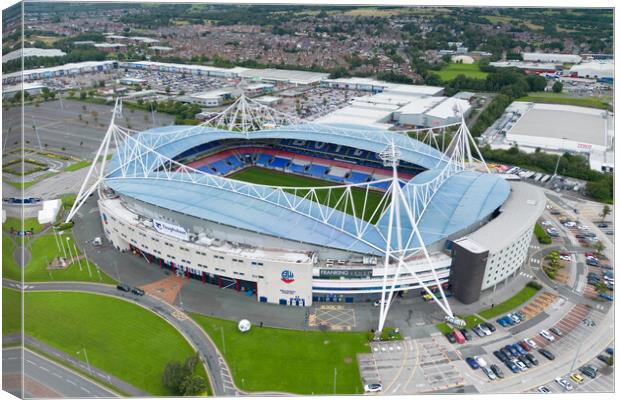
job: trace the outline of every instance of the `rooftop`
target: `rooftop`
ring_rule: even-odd
[[[1,58],[3,63],[23,57],[25,58],[30,57],[57,57],[66,55],[67,54],[59,49],[51,49],[29,48],[23,48],[8,53]]]
[[[533,104],[514,125],[507,135],[515,135],[556,138],[603,146],[606,144],[607,124],[605,117],[608,113],[603,110],[575,106],[543,104]],[[609,116],[612,120],[614,116]]]

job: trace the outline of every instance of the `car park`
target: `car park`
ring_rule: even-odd
[[[549,360],[553,360],[555,359],[555,355],[548,350],[546,349],[538,349],[539,353]]]
[[[608,353],[608,354],[613,356],[614,354],[614,349],[611,347],[607,347],[609,348],[606,348],[605,352]]]
[[[448,332],[450,333],[446,333],[445,335],[449,342],[454,344],[455,342],[456,344],[456,339],[453,332]]]
[[[477,336],[481,337],[485,337],[486,335],[482,330],[477,327],[473,327],[472,330]]]
[[[570,375],[570,379],[579,384],[583,382],[584,380],[584,379],[580,374],[574,373]]]
[[[517,350],[510,345],[507,345],[506,348],[510,353],[512,357],[517,357],[519,354]]]
[[[369,383],[371,384],[367,384],[364,386],[364,390],[366,393],[381,392],[382,390],[382,385],[379,383]]]
[[[540,333],[541,336],[550,342],[554,342],[555,340],[555,338],[549,331],[545,330],[541,330]]]
[[[573,387],[571,383],[567,380],[561,377],[558,377],[554,380],[566,391],[572,391],[573,389]]]
[[[524,339],[524,343],[525,342],[533,349],[539,348],[535,341],[529,338]]]
[[[498,378],[502,379],[504,378],[504,374],[502,370],[496,364],[492,364],[490,367],[493,372]]]
[[[548,387],[544,386],[541,386],[537,388],[537,389],[539,393],[543,393],[548,394],[546,393],[551,393],[551,391]]]
[[[501,354],[505,356],[507,358],[505,359],[510,359],[512,356],[511,352],[507,349],[505,348],[503,348],[499,350]],[[505,360],[501,360],[504,362],[505,362]]]
[[[474,370],[479,369],[480,367],[480,366],[476,361],[475,359],[471,357],[467,357],[465,360],[468,365]]]
[[[487,376],[490,380],[494,380],[498,378],[497,377],[491,369],[492,368],[486,367],[481,367],[482,370]]]

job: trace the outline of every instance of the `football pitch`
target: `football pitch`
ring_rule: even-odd
[[[332,207],[351,215],[355,215],[364,220],[376,223],[385,207],[385,200],[382,204],[383,193],[378,191],[370,190],[367,192],[365,188],[352,188],[353,206],[350,202],[339,201],[344,189],[333,189],[331,195],[328,196],[328,191],[316,191],[318,203]],[[280,172],[260,167],[249,167],[233,174],[228,177],[230,178],[245,182],[253,183],[272,186],[295,187],[313,187],[336,186],[339,184],[332,182],[318,179]],[[309,192],[301,190],[297,191],[297,195],[303,197]],[[377,207],[381,207],[381,212],[374,213]],[[366,206],[364,210],[364,199],[367,194]],[[293,194],[294,190],[285,190]]]

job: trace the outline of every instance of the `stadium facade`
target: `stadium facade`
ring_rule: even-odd
[[[545,200],[538,189],[504,180],[500,176],[466,167],[463,158],[456,160],[454,153],[467,157],[469,143],[453,141],[445,153],[401,133],[350,125],[296,123],[283,126],[265,124],[256,130],[243,132],[206,126],[167,126],[134,133],[112,124],[100,151],[116,146],[112,159],[101,171],[99,209],[106,238],[120,251],[132,252],[158,268],[168,268],[185,277],[247,293],[258,301],[292,306],[308,306],[315,302],[351,302],[375,299],[384,294],[418,294],[419,289],[452,287],[456,298],[467,303],[477,300],[482,290],[491,288],[516,273],[525,260],[535,221],[544,210]],[[270,186],[235,178],[251,168],[255,174],[293,176],[321,182],[314,187]],[[385,148],[392,149],[392,168],[386,163]],[[463,122],[454,138],[467,131]],[[76,206],[84,195],[81,189]]]

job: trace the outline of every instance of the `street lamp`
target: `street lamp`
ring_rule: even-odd
[[[85,347],[82,347],[82,350],[78,351],[77,350],[77,354],[80,354],[82,351],[83,350],[84,355],[87,367],[90,375],[93,375],[92,369],[88,360],[87,353]]]

